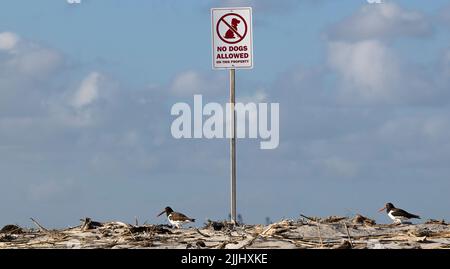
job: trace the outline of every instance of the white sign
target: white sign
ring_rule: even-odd
[[[235,8],[215,8],[211,9],[212,25],[212,43],[213,69],[228,69],[253,68],[253,48],[252,25],[252,11],[251,7]]]

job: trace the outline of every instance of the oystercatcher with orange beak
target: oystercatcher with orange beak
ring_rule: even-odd
[[[410,219],[416,218],[419,219],[421,218],[417,215],[412,214],[402,209],[398,208],[397,208],[391,203],[387,203],[383,208],[378,211],[380,212],[386,210],[387,213],[390,218],[397,224],[401,224]]]
[[[158,217],[163,214],[166,213],[168,220],[171,224],[178,228],[181,228],[183,224],[189,223],[191,222],[195,222],[195,219],[187,217],[187,216],[183,214],[178,212],[174,212],[171,207],[166,207],[161,213],[157,215]]]

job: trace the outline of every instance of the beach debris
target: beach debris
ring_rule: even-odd
[[[56,249],[86,248],[86,249],[135,249],[135,248],[158,248],[158,249],[280,249],[280,248],[295,248],[295,249],[442,249],[450,246],[450,225],[437,225],[435,223],[414,225],[385,225],[386,224],[360,225],[362,223],[369,223],[362,217],[355,216],[355,218],[339,219],[341,217],[316,218],[314,221],[312,218],[306,223],[284,219],[269,225],[264,226],[262,224],[237,226],[225,221],[211,221],[203,228],[172,229],[170,225],[151,225],[145,224],[141,226],[121,222],[122,221],[99,222],[89,218],[82,219],[81,225],[64,229],[51,229],[44,227],[35,220],[34,225],[39,228],[25,228],[17,225],[8,225],[0,229],[0,250],[9,248],[29,249],[29,248],[55,248]],[[321,222],[328,218],[332,223]],[[356,223],[353,222],[358,217],[361,220]]]
[[[20,227],[16,225],[5,225],[0,231],[0,233],[5,234],[21,234],[23,233],[23,229]]]
[[[407,233],[409,236],[418,237],[427,237],[432,236],[432,232],[427,228],[416,228],[418,229],[409,230]]]
[[[134,226],[129,228],[131,232],[131,233],[135,234],[136,233],[147,233],[166,234],[172,234],[171,229],[170,231],[171,226],[162,224],[158,225],[152,225],[138,226]]]
[[[352,223],[355,224],[362,224],[370,226],[376,225],[376,224],[375,220],[365,217],[359,214],[358,214],[353,218]]]
[[[300,214],[300,216],[308,220],[313,222],[329,224],[334,223],[338,223],[344,220],[345,220],[349,219],[347,217],[337,216],[330,216],[325,218],[315,217],[311,217]]]
[[[441,220],[430,219],[426,221],[425,224],[437,224],[444,225],[448,225],[443,218],[443,220]]]
[[[300,214],[300,216],[307,220],[314,222],[318,222],[322,219],[316,217],[304,216],[306,215]]]
[[[281,234],[289,231],[292,229],[296,228],[297,227],[293,225],[293,221],[289,220],[283,220],[280,222],[271,224],[262,232],[261,233],[262,236],[272,236],[276,234]]]
[[[335,249],[352,249],[352,244],[348,241],[347,240],[345,241],[341,244],[334,247],[332,248]]]
[[[213,221],[208,219],[204,227],[205,228],[211,229],[215,231],[226,231],[233,230],[236,225],[230,222],[226,221]]]
[[[40,231],[46,232],[49,230],[44,227],[38,222],[34,219],[32,218],[29,219],[37,226]]]
[[[426,236],[418,238],[415,240],[420,243],[429,243],[429,242]]]
[[[95,229],[103,226],[104,225],[100,222],[90,220],[92,219],[87,217],[84,219],[80,219],[81,223],[82,221],[81,228],[79,228],[83,231],[86,231],[91,229]]]
[[[337,216],[331,216],[326,218],[325,218],[320,221],[321,224],[333,223],[337,223],[348,219],[347,217]]]
[[[200,248],[205,248],[206,246],[205,242],[203,240],[199,240],[196,242],[196,246]]]

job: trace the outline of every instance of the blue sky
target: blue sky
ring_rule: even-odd
[[[79,218],[87,216],[100,220],[118,220],[134,222],[134,217],[154,223],[166,221],[155,217],[167,204],[201,221],[208,219],[223,219],[228,215],[229,193],[228,141],[224,140],[174,140],[170,133],[170,107],[177,102],[192,102],[194,93],[204,94],[204,100],[225,103],[228,97],[227,71],[211,71],[210,7],[252,6],[254,22],[254,69],[237,71],[237,96],[239,100],[280,102],[280,146],[275,150],[259,150],[259,141],[240,140],[238,146],[238,210],[248,223],[263,223],[267,215],[273,220],[297,217],[301,214],[321,216],[362,214],[388,223],[386,216],[375,211],[388,201],[427,218],[449,218],[450,164],[450,0],[387,0],[382,4],[369,4],[364,0],[290,0],[156,1],[83,0],[78,6],[63,0],[4,0],[0,8],[0,225],[11,223],[30,225],[28,218],[33,217],[50,226],[76,225]]]

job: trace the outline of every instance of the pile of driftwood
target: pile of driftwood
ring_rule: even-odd
[[[216,248],[222,249],[269,248],[280,248],[284,249],[295,248],[361,249],[370,248],[425,248],[429,249],[450,248],[450,226],[444,221],[430,220],[424,224],[412,225],[378,225],[372,220],[358,214],[353,218],[334,216],[325,218],[309,217],[302,215],[299,220],[285,220],[265,226],[261,225],[242,225],[236,226],[225,221],[209,221],[201,228],[195,228],[177,229],[167,225],[133,225],[121,222],[98,222],[88,218],[82,219],[79,226],[58,230],[45,228],[35,220],[31,220],[37,228],[27,229],[14,225],[7,225],[0,230],[0,248],[110,248],[114,249],[123,248],[173,248],[184,249],[195,248],[199,249]]]

